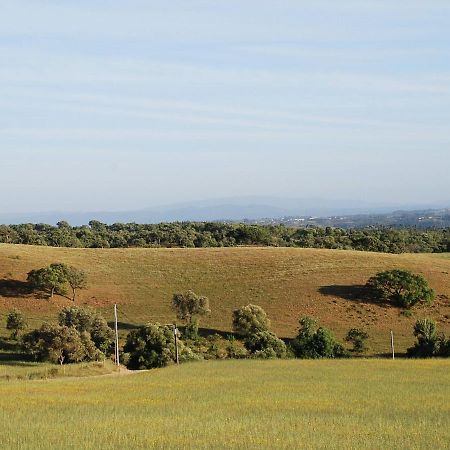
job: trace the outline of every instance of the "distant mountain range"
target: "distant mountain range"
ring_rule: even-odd
[[[108,224],[133,222],[140,223],[154,223],[180,221],[222,221],[262,223],[284,223],[289,225],[298,226],[305,224],[314,224],[336,226],[360,226],[378,223],[391,223],[399,224],[405,221],[416,224],[421,223],[429,223],[420,216],[433,215],[435,210],[437,215],[448,216],[448,210],[441,208],[448,205],[391,205],[343,200],[303,199],[293,199],[255,196],[251,197],[229,198],[167,205],[132,211],[100,212],[62,212],[58,211],[50,212],[16,213],[16,214],[0,213],[0,223],[7,224],[30,223],[41,223],[54,224],[63,220],[73,225],[87,224],[90,220],[97,220]],[[404,210],[413,210],[413,212],[391,212],[400,209]]]

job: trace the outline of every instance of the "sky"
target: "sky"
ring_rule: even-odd
[[[158,1],[80,0],[0,1],[0,212],[133,210],[162,204],[215,198],[263,195],[282,197],[362,200],[382,204],[450,204],[450,2],[446,0],[329,0],[225,0],[206,1],[188,0]]]

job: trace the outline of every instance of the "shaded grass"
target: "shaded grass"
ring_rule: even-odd
[[[450,440],[450,361],[384,361],[380,360],[310,361],[240,361],[195,363],[123,377],[76,380],[55,380],[47,382],[18,382],[0,383],[0,443],[2,447],[28,449],[188,448],[197,449],[229,448],[233,449],[352,448],[364,449],[385,448],[416,448],[425,449],[447,448]]]
[[[90,282],[89,289],[80,293],[79,303],[100,309],[108,320],[112,320],[112,304],[119,303],[119,320],[124,324],[123,335],[130,327],[150,321],[171,323],[176,319],[170,306],[173,293],[190,289],[209,297],[212,315],[201,320],[202,327],[225,332],[231,331],[231,311],[247,303],[259,304],[267,311],[272,321],[272,330],[283,337],[291,337],[295,335],[300,317],[304,315],[316,316],[342,339],[350,328],[364,328],[369,332],[371,355],[389,352],[389,331],[394,330],[397,350],[403,352],[413,343],[412,326],[417,318],[429,316],[437,320],[441,331],[450,334],[450,260],[444,255],[410,254],[396,255],[351,251],[286,248],[130,249],[71,249],[1,244],[0,249],[0,279],[25,281],[27,271],[58,261],[74,265],[87,270]],[[378,271],[396,268],[408,269],[424,275],[439,296],[435,306],[415,308],[411,317],[404,316],[398,308],[376,304],[359,295],[358,287]],[[59,296],[51,301],[30,297],[12,296],[9,288],[15,284],[8,281],[7,296],[0,297],[0,325],[3,325],[6,312],[15,306],[27,314],[31,326],[37,326],[44,320],[54,320],[60,308],[73,303]]]

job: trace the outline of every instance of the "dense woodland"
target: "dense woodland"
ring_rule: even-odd
[[[410,252],[434,252],[438,253],[450,251],[450,228],[426,230],[399,228],[372,227],[361,229],[348,229],[325,227],[292,228],[281,225],[259,225],[206,222],[189,222],[150,224],[119,224],[107,225],[97,221],[91,221],[88,225],[73,227],[65,222],[60,222],[55,226],[40,224],[0,225],[0,242],[5,243],[65,247],[92,248],[161,247],[202,247],[267,246],[339,249],[351,249],[365,251],[397,253]]]

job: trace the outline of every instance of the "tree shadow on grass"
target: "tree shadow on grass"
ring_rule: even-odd
[[[0,296],[7,297],[28,297],[30,296],[35,292],[28,282],[18,280],[10,279],[0,279]]]
[[[0,365],[26,366],[30,365],[31,358],[27,355],[22,352],[21,346],[19,342],[2,337],[0,339]]]
[[[139,325],[123,322],[118,321],[118,330],[133,330],[138,328],[139,326]],[[113,329],[114,329],[115,325],[115,323],[114,321],[110,321],[109,323],[108,321],[108,326]]]
[[[326,286],[319,287],[319,292],[324,295],[329,296],[337,297],[355,302],[364,303],[369,303],[379,305],[387,304],[388,303],[378,297],[374,290],[364,285],[330,285]]]
[[[216,334],[226,339],[232,336],[239,338],[237,334],[230,331],[225,331],[216,329],[208,328],[199,328],[199,334],[200,336],[205,337]],[[179,328],[183,331],[184,327],[185,326],[180,326]]]

